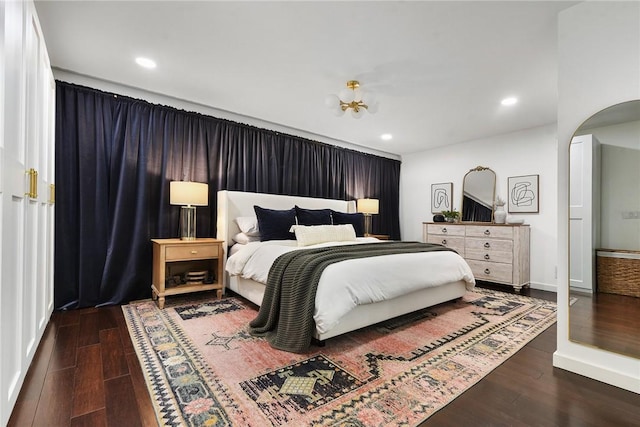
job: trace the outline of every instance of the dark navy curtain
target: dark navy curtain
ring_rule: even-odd
[[[179,207],[169,205],[169,181],[188,180],[209,183],[209,207],[197,207],[197,236],[215,237],[217,191],[223,189],[351,200],[364,197],[380,199],[380,214],[373,216],[372,231],[399,239],[399,184],[400,162],[247,125],[158,105],[63,82],[57,82],[56,131],[55,308],[74,308],[124,303],[131,300],[150,297],[152,250],[150,239],[179,236]]]
[[[492,222],[493,218],[493,213],[492,208],[485,205],[466,195],[463,195],[463,202],[462,221],[488,222]]]

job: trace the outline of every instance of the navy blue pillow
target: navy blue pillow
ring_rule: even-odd
[[[337,225],[342,224],[352,224],[354,228],[357,237],[364,237],[365,228],[364,227],[364,215],[361,213],[346,213],[334,211],[332,209],[331,213],[333,221],[333,224]]]
[[[276,240],[295,240],[295,234],[289,231],[291,227],[296,224],[296,212],[294,208],[287,210],[275,210],[264,208],[254,205],[254,208],[257,218],[261,241]]]
[[[331,209],[309,209],[301,208],[296,205],[295,207],[297,219],[298,224],[306,226],[321,225],[332,225],[331,214]]]

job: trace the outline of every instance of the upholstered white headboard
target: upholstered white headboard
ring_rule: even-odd
[[[282,195],[222,190],[217,194],[217,238],[226,242],[224,246],[225,254],[227,249],[232,243],[232,237],[240,231],[235,219],[241,216],[255,216],[254,205],[270,209],[289,209],[297,205],[302,208],[313,209],[327,208],[342,212],[356,212],[356,201],[350,201]]]

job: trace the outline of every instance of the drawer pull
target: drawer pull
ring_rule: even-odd
[[[489,235],[491,234],[489,229],[487,229],[484,231],[484,235],[490,236]]]
[[[490,271],[487,267],[484,271],[484,273],[488,275],[490,274]]]
[[[443,227],[441,232],[443,233],[447,233],[447,231],[446,227]]]
[[[443,239],[441,243],[442,245],[446,245],[447,243],[446,239]]]
[[[490,255],[489,254],[485,254],[484,257],[485,260],[489,260],[490,259]]]
[[[191,254],[197,254],[197,250],[191,250]]]
[[[490,243],[488,242],[487,241],[484,245],[485,248],[490,248]]]

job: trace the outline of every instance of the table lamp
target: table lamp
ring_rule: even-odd
[[[196,240],[196,206],[208,206],[208,184],[195,182],[181,181],[170,181],[170,205],[181,205],[180,223],[181,237],[182,240]]]
[[[357,212],[363,213],[365,217],[365,234],[371,234],[371,214],[379,214],[379,199],[374,199],[365,198],[363,199],[357,199]]]

